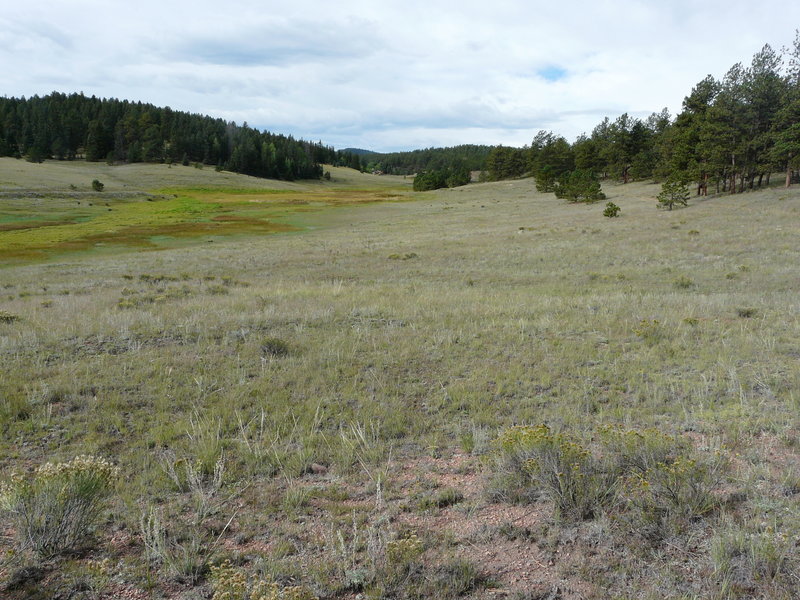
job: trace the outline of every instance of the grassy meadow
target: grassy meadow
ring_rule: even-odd
[[[800,247],[797,242],[800,190],[784,188],[691,200],[687,208],[657,211],[654,183],[604,184],[605,194],[622,209],[619,218],[603,217],[603,203],[577,206],[537,192],[531,178],[413,194],[410,178],[365,175],[331,167],[332,182],[276,182],[176,165],[33,164],[0,158],[0,474],[14,486],[12,475],[85,454],[109,460],[118,470],[93,532],[67,551],[38,556],[20,535],[20,520],[3,519],[0,582],[9,598],[224,598],[323,598],[793,598],[800,594],[800,416]],[[105,184],[104,192],[91,192],[95,177]]]

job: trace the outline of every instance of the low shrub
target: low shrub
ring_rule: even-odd
[[[603,216],[611,218],[618,217],[621,210],[619,206],[612,202],[608,202],[603,212]]]
[[[546,425],[513,427],[504,431],[496,441],[496,476],[492,483],[493,493],[509,499],[531,501],[543,497],[554,501],[556,516],[570,520],[594,518],[600,511],[613,509],[618,515],[620,523],[628,523],[633,531],[649,539],[660,539],[669,533],[681,533],[689,523],[713,512],[720,503],[715,493],[726,472],[727,460],[723,452],[703,453],[696,451],[687,440],[651,429],[634,431],[605,426],[597,431],[593,443],[594,451],[563,433],[554,433]]]
[[[537,491],[554,502],[557,515],[568,520],[581,520],[594,516],[598,509],[614,498],[617,476],[581,445],[563,434],[552,432],[548,426],[540,425],[535,427],[523,426],[509,428],[498,438],[498,465],[501,472],[511,476],[506,479],[506,485],[522,488],[522,493],[516,492],[521,497],[526,496],[530,497]]]
[[[681,455],[688,451],[688,443],[681,438],[663,433],[653,428],[638,430],[607,426],[599,429],[598,436],[603,453],[607,456],[615,471],[621,474],[628,473],[637,473],[642,474],[659,464],[671,462]]]
[[[643,472],[634,473],[627,477],[624,486],[623,500],[636,533],[646,538],[656,540],[685,531],[690,523],[713,512],[719,505],[719,498],[713,493],[721,482],[727,462],[719,452],[711,456],[702,456],[688,451],[672,460],[657,463]]]
[[[283,340],[278,338],[271,337],[262,340],[261,347],[262,354],[277,358],[288,356],[290,352],[289,344]]]
[[[2,506],[10,515],[16,526],[17,542],[21,549],[30,550],[39,556],[48,558],[76,547],[91,531],[103,507],[103,501],[109,494],[118,475],[118,469],[106,460],[91,456],[77,456],[71,462],[41,465],[30,477],[14,475],[2,486]]]
[[[275,581],[249,578],[243,569],[234,567],[228,560],[219,565],[210,567],[210,577],[214,593],[211,600],[315,600],[316,596],[307,588],[303,586],[290,586],[281,588]]]
[[[0,310],[0,323],[5,323],[10,324],[20,320],[20,316],[4,311]]]

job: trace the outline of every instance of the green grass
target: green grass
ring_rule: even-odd
[[[131,165],[117,168],[123,172],[133,166],[142,178],[110,186],[103,192],[76,191],[73,183],[68,190],[54,182],[50,188],[36,192],[20,191],[8,184],[0,187],[5,199],[0,208],[0,265],[56,258],[62,254],[86,251],[106,251],[108,245],[124,249],[138,248],[151,250],[204,242],[212,238],[295,231],[306,229],[304,214],[348,205],[384,201],[403,197],[411,187],[399,178],[389,178],[395,187],[360,188],[364,175],[348,170],[335,168],[337,184],[272,182],[277,189],[264,188],[264,180],[229,174],[202,175],[203,185],[164,186],[170,179],[173,169],[165,169],[163,165]],[[27,165],[18,176],[20,185],[35,181],[36,169]],[[73,179],[78,171],[88,173],[100,165],[81,162],[71,166]],[[0,163],[0,172],[13,171],[21,163],[4,158]],[[65,170],[66,163],[53,163],[39,168]],[[117,175],[117,171],[105,165],[108,174]],[[146,182],[156,186],[150,189],[139,187]]]
[[[508,570],[544,594],[563,580],[589,597],[627,596],[792,597],[798,587],[792,571],[800,555],[782,536],[796,536],[797,501],[785,474],[800,465],[798,271],[800,252],[792,226],[800,213],[800,191],[779,189],[707,199],[670,212],[656,210],[657,186],[637,183],[603,188],[624,217],[608,220],[599,206],[571,205],[535,191],[532,179],[405,195],[396,180],[334,172],[334,183],[275,183],[275,191],[260,192],[211,169],[183,169],[203,182],[186,181],[180,167],[136,168],[149,190],[173,190],[180,197],[149,202],[136,196],[110,199],[111,213],[85,213],[83,222],[7,232],[51,255],[47,262],[32,256],[2,269],[0,313],[16,317],[0,321],[0,468],[4,474],[87,453],[111,458],[123,471],[109,512],[88,555],[115,560],[125,585],[167,594],[178,584],[158,560],[146,560],[139,530],[141,515],[152,507],[162,511],[164,527],[198,543],[198,556],[218,564],[226,557],[256,578],[300,582],[322,595],[367,593],[383,567],[369,559],[385,556],[386,544],[415,532],[425,541],[422,558],[401,572],[418,586],[441,585],[440,594],[485,596],[492,578],[513,592],[525,590],[484,553],[509,553]],[[688,517],[644,543],[626,541],[631,516],[658,524],[665,509],[642,495],[639,512],[610,503],[575,525],[556,522],[546,496],[525,509],[490,499],[480,479],[491,469],[492,440],[509,425],[541,423],[588,444],[603,424],[679,436],[703,457],[722,447],[732,464],[723,484],[713,489],[715,511]],[[222,486],[199,522],[192,493],[177,490],[162,466],[165,451],[211,468],[224,456]],[[67,177],[103,180],[107,193],[122,189],[124,172],[54,164]],[[266,235],[219,216],[297,227],[289,235]],[[496,531],[504,521],[532,531],[524,552]],[[108,228],[127,239],[122,248],[100,237]],[[750,554],[723,551],[730,538]],[[515,569],[529,555],[544,565]],[[413,498],[431,498],[432,508],[421,511]],[[199,586],[209,586],[202,571],[191,571]],[[448,529],[446,519],[460,519],[464,528]],[[433,482],[422,491],[413,475]],[[11,561],[0,566],[8,574],[19,566]],[[124,551],[111,543],[124,537]]]

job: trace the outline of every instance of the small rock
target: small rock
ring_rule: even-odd
[[[313,474],[320,475],[324,475],[328,473],[328,468],[323,465],[317,463],[313,463],[310,465],[310,469]]]

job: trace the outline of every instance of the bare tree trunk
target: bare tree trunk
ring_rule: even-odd
[[[764,173],[763,172],[759,174],[758,187],[761,188],[762,186],[762,182],[764,177]]]
[[[787,162],[786,178],[785,182],[785,186],[786,188],[790,187],[791,184],[792,170],[790,165],[791,157],[790,158]]]

